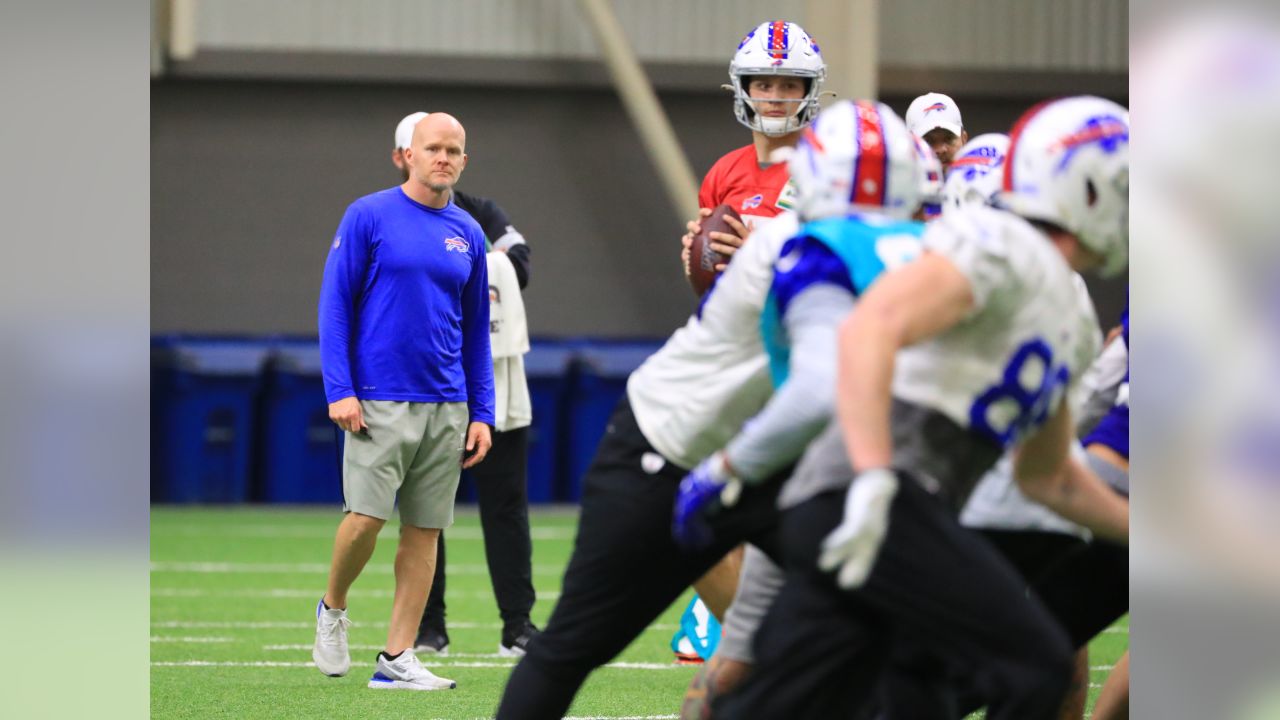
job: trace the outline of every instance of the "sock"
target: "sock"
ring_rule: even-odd
[[[383,651],[379,653],[379,657],[384,658],[389,661],[393,661],[397,659],[402,655],[403,655],[404,651],[402,650],[401,652],[391,655]]]

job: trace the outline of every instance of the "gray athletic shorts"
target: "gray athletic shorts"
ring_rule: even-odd
[[[343,468],[344,512],[353,512],[385,520],[389,519],[398,499],[402,524],[422,528],[446,528],[451,526],[469,416],[466,402],[434,403],[376,400],[360,400],[367,432],[345,433]]]
[[[764,552],[749,543],[746,547],[737,591],[722,625],[721,639],[716,653],[728,659],[754,664],[752,648],[754,636],[770,606],[785,582],[785,572],[772,562]]]

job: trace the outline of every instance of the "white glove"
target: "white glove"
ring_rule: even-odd
[[[712,464],[716,469],[714,475],[724,486],[720,494],[720,500],[723,507],[729,508],[735,506],[740,497],[743,487],[743,483],[733,471],[725,451],[721,450],[713,454]]]
[[[837,584],[847,590],[859,587],[866,581],[888,528],[889,508],[898,488],[898,479],[892,470],[881,468],[861,472],[856,476],[846,496],[843,520],[823,541],[818,563],[819,569],[829,572],[838,569]]]

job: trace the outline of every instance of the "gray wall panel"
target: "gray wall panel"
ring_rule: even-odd
[[[406,113],[425,105],[454,112],[467,125],[470,160],[461,188],[496,198],[511,214],[534,248],[533,281],[527,295],[533,332],[546,334],[665,335],[686,317],[694,301],[679,272],[678,241],[683,222],[673,214],[619,104],[611,92],[559,92],[267,83],[162,81],[152,88],[152,322],[154,331],[263,332],[314,332],[316,293],[328,243],[345,206],[357,196],[396,184],[389,156],[393,125]],[[748,140],[747,132],[736,124],[726,101],[704,96],[680,95],[663,98],[699,175],[722,153]]]
[[[1122,71],[1127,69],[1128,39],[1128,0],[894,0],[881,2],[881,64],[890,66],[955,68]]]
[[[577,0],[273,0],[223,0],[197,3],[196,38],[201,49],[324,52],[577,60],[598,58],[590,29],[580,15]],[[904,67],[931,67],[1117,71],[1127,67],[1128,0],[883,0],[879,5],[881,64]],[[720,64],[745,31],[759,22],[782,18],[805,23],[806,0],[617,0],[612,4],[639,57],[644,61]],[[838,42],[818,28],[809,28],[823,42]]]
[[[151,224],[152,324],[153,332],[314,333],[317,292],[327,247],[345,206],[357,196],[396,184],[389,156],[393,126],[405,113],[419,108],[451,110],[467,125],[471,158],[461,188],[496,198],[508,211],[534,247],[533,281],[526,295],[534,333],[546,335],[664,336],[683,322],[695,302],[678,269],[677,247],[684,219],[674,216],[614,94],[607,91],[174,80],[153,81],[151,109]],[[722,153],[748,142],[748,133],[733,120],[729,99],[718,95],[665,93],[661,97],[699,178]],[[956,96],[971,132],[1005,129],[1029,101]],[[1098,302],[1115,316],[1124,299],[1122,285],[1105,286]],[[902,113],[911,95],[884,98]]]
[[[195,30],[199,46],[210,49],[292,50],[326,52],[454,54],[474,56],[579,59],[598,57],[589,25],[580,16],[578,0],[359,0],[223,0],[199,3]],[[641,59],[674,62],[724,62],[724,47],[732,47],[751,26],[772,18],[801,18],[804,0],[621,0],[613,3],[618,17]]]

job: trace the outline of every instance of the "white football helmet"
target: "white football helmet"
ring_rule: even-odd
[[[960,149],[947,172],[943,187],[944,211],[972,204],[991,204],[1001,189],[1003,163],[1009,147],[1009,136],[1002,133],[986,133],[973,138]]]
[[[941,162],[932,149],[921,137],[911,134],[917,149],[920,195],[920,204],[926,220],[935,218],[941,214],[941,205],[943,197],[943,170]]]
[[[798,24],[785,21],[764,22],[748,33],[740,43],[729,67],[729,73],[735,98],[735,115],[739,122],[750,129],[771,136],[781,136],[794,132],[807,125],[819,111],[818,97],[825,77],[826,66],[816,42]],[[801,99],[783,101],[798,105],[796,111],[783,118],[765,118],[756,113],[748,93],[748,77],[762,75],[779,75],[805,78],[808,88],[806,94]]]
[[[1083,245],[1104,257],[1101,275],[1116,275],[1127,266],[1128,244],[1129,136],[1129,111],[1112,101],[1092,96],[1076,96],[1043,103],[1026,112],[1012,130],[998,203],[1018,215],[1054,224],[1074,234]]]
[[[803,134],[788,162],[790,177],[796,188],[796,210],[804,220],[813,220],[860,210],[865,210],[902,218],[910,217],[920,202],[920,162],[916,143],[902,119],[887,105],[867,100],[845,101],[838,102],[823,110]]]

